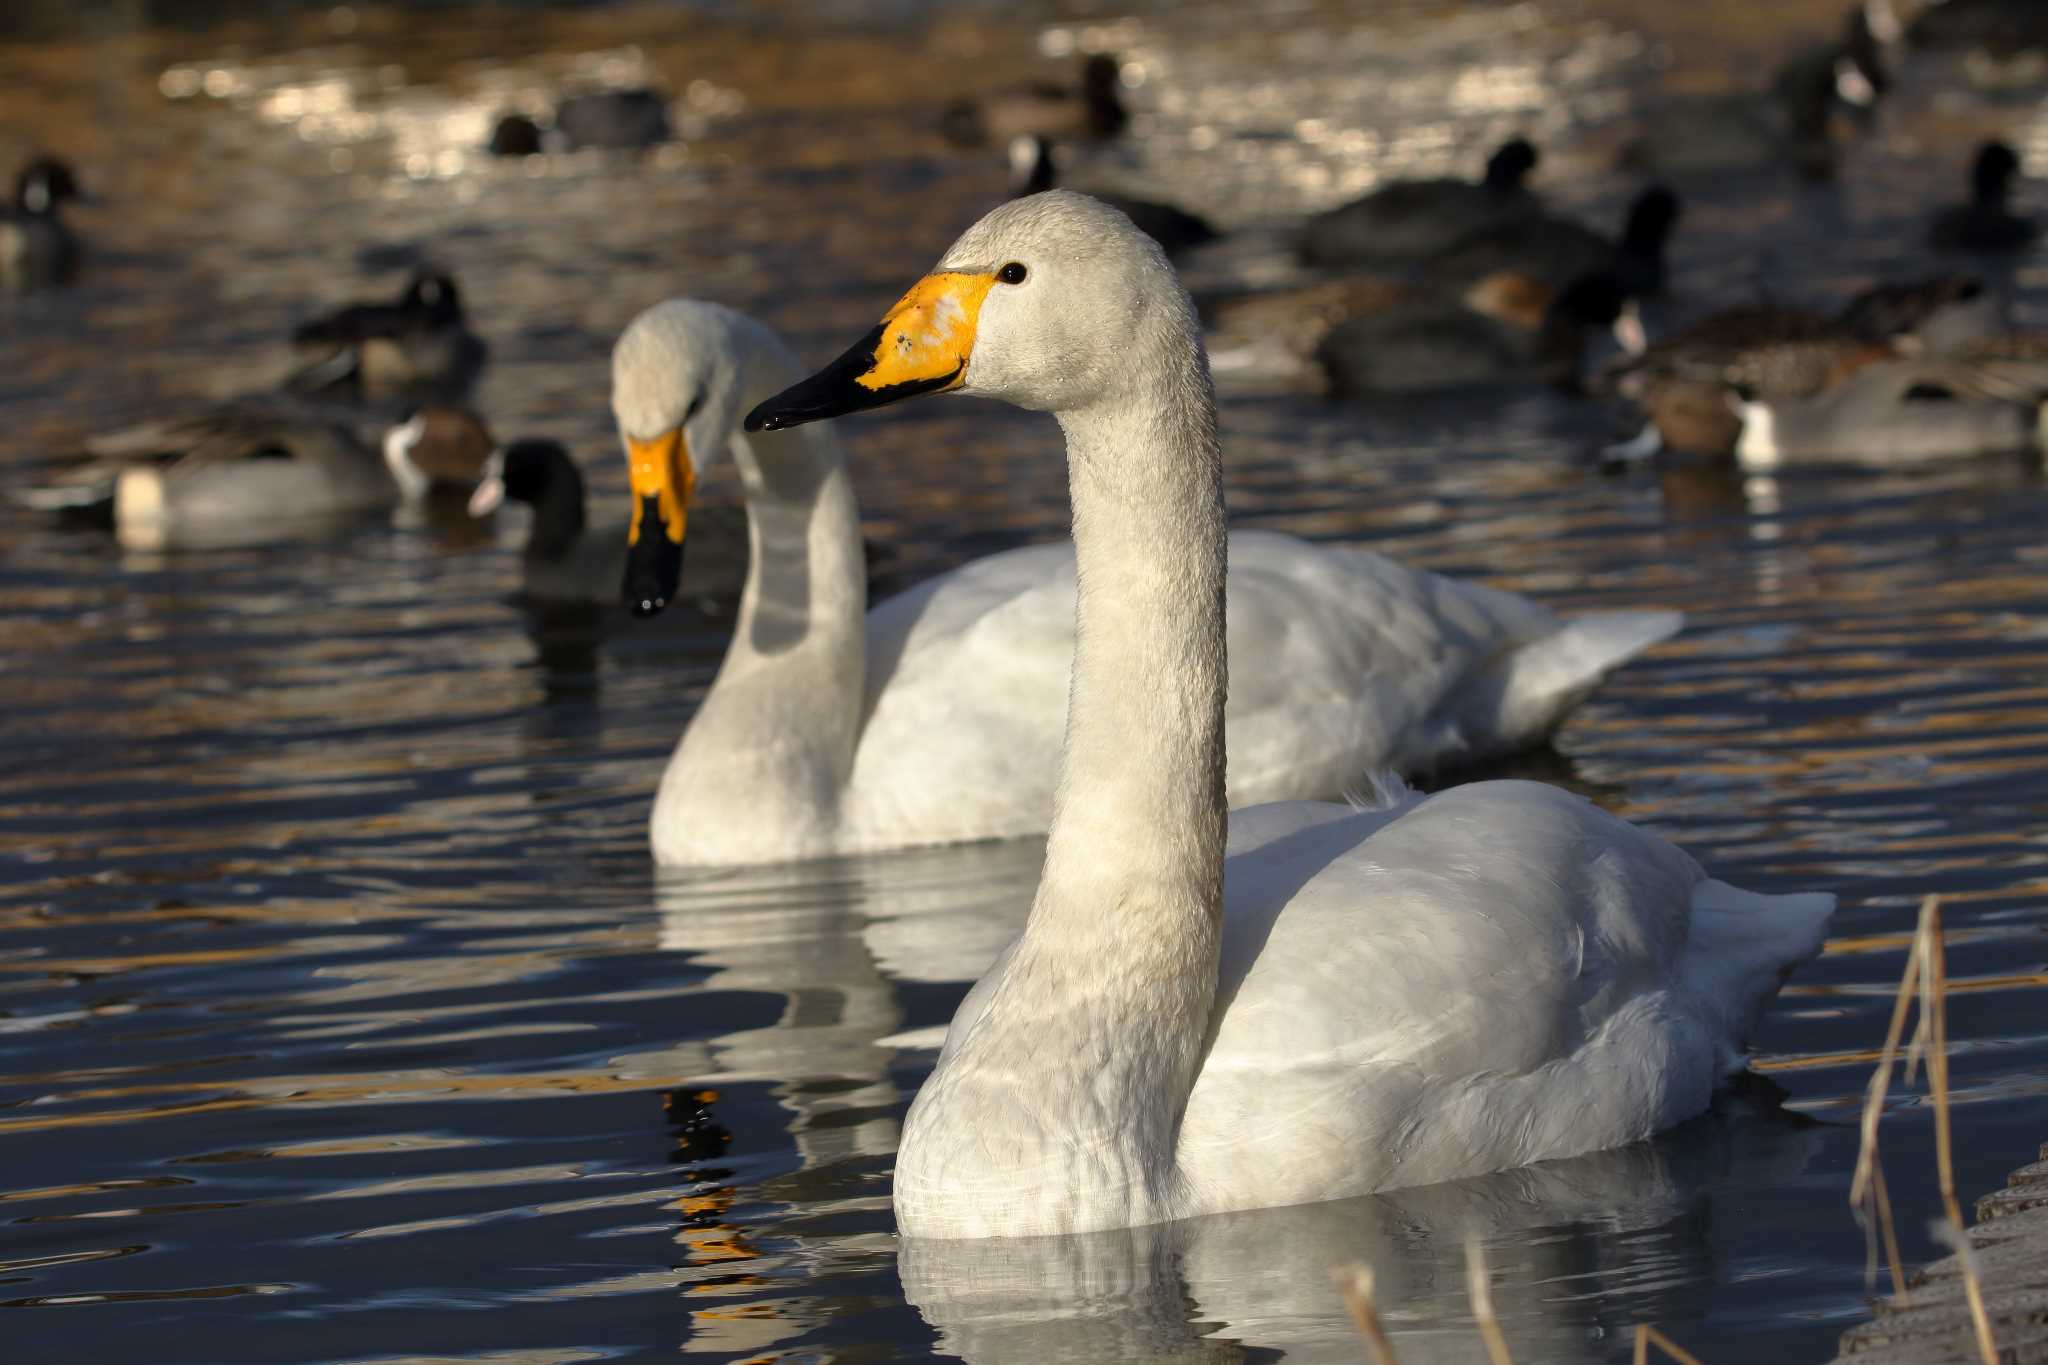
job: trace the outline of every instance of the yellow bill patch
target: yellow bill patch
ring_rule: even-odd
[[[631,518],[628,529],[628,546],[639,543],[644,508],[651,499],[658,509],[666,537],[671,543],[681,545],[685,536],[688,507],[694,493],[695,473],[687,442],[681,427],[646,441],[627,436],[629,479],[633,494]]]
[[[997,280],[993,273],[939,272],[920,279],[884,317],[872,367],[855,378],[858,384],[875,392],[898,385],[951,378],[948,389],[959,382],[972,351],[980,306]]]

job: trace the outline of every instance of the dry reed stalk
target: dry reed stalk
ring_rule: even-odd
[[[1376,1365],[1396,1365],[1393,1348],[1377,1313],[1373,1298],[1373,1274],[1370,1268],[1360,1263],[1336,1268],[1332,1273],[1341,1291],[1346,1308],[1356,1329],[1366,1342]]]
[[[1649,1348],[1652,1344],[1681,1365],[1703,1365],[1700,1360],[1650,1324],[1637,1324],[1633,1360],[1635,1365],[1647,1365]]]
[[[1866,1229],[1868,1252],[1867,1285],[1874,1288],[1876,1251],[1880,1236],[1888,1258],[1895,1294],[1901,1306],[1909,1304],[1888,1195],[1884,1194],[1878,1162],[1878,1126],[1897,1057],[1905,1020],[1921,978],[1921,939],[1917,932],[1909,950],[1877,1066],[1868,1083],[1860,1124],[1860,1145],[1848,1200]]]
[[[1512,1356],[1499,1324],[1491,1299],[1490,1286],[1484,1255],[1476,1234],[1465,1241],[1465,1254],[1468,1292],[1477,1324],[1491,1365],[1513,1365]]]
[[[1955,1189],[1950,1118],[1945,958],[1938,897],[1929,896],[1923,904],[1915,945],[1922,962],[1922,1018],[1930,1021],[1930,1045],[1927,1056],[1928,1079],[1935,1109],[1937,1162],[1940,1192],[1964,1285],[1979,1354],[1986,1365],[1997,1365],[1998,1353]]]
[[[1910,1301],[1903,1269],[1903,1262],[1896,1235],[1895,1220],[1888,1194],[1888,1189],[1880,1164],[1872,1169],[1872,1195],[1878,1215],[1877,1228],[1881,1232],[1887,1264],[1892,1281],[1895,1298],[1903,1305]],[[1873,1239],[1870,1249],[1872,1263],[1867,1268],[1866,1283],[1874,1282],[1876,1244]]]

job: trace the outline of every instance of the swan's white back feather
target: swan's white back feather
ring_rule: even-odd
[[[1408,568],[1370,551],[1319,546],[1271,531],[1239,531],[1230,537],[1228,637],[1232,666],[1227,718],[1229,800],[1235,806],[1306,796],[1334,796],[1377,767],[1413,772],[1538,741],[1615,666],[1679,628],[1678,613],[1618,613],[1565,620],[1529,598]],[[865,722],[849,788],[850,846],[879,847],[914,832],[913,843],[1041,833],[1050,817],[1073,655],[1075,582],[1071,544],[1030,546],[977,560],[878,605],[869,613]]]

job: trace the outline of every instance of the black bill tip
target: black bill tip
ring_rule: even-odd
[[[683,545],[669,540],[663,532],[657,497],[651,495],[642,499],[639,522],[641,529],[639,540],[629,546],[622,585],[622,601],[634,616],[644,618],[659,614],[677,594],[683,565]]]
[[[757,405],[745,417],[742,428],[749,433],[779,430],[858,411],[880,407],[899,400],[949,388],[958,381],[965,362],[945,375],[872,388],[858,381],[873,370],[887,324],[878,324],[869,334],[825,368]]]

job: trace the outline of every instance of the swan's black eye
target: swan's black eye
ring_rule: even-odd
[[[1005,284],[1016,285],[1023,283],[1027,276],[1027,268],[1021,263],[1013,261],[1003,265],[997,273],[998,280]]]
[[[703,407],[705,400],[705,394],[700,391],[689,404],[685,416],[686,422],[694,418]]]

